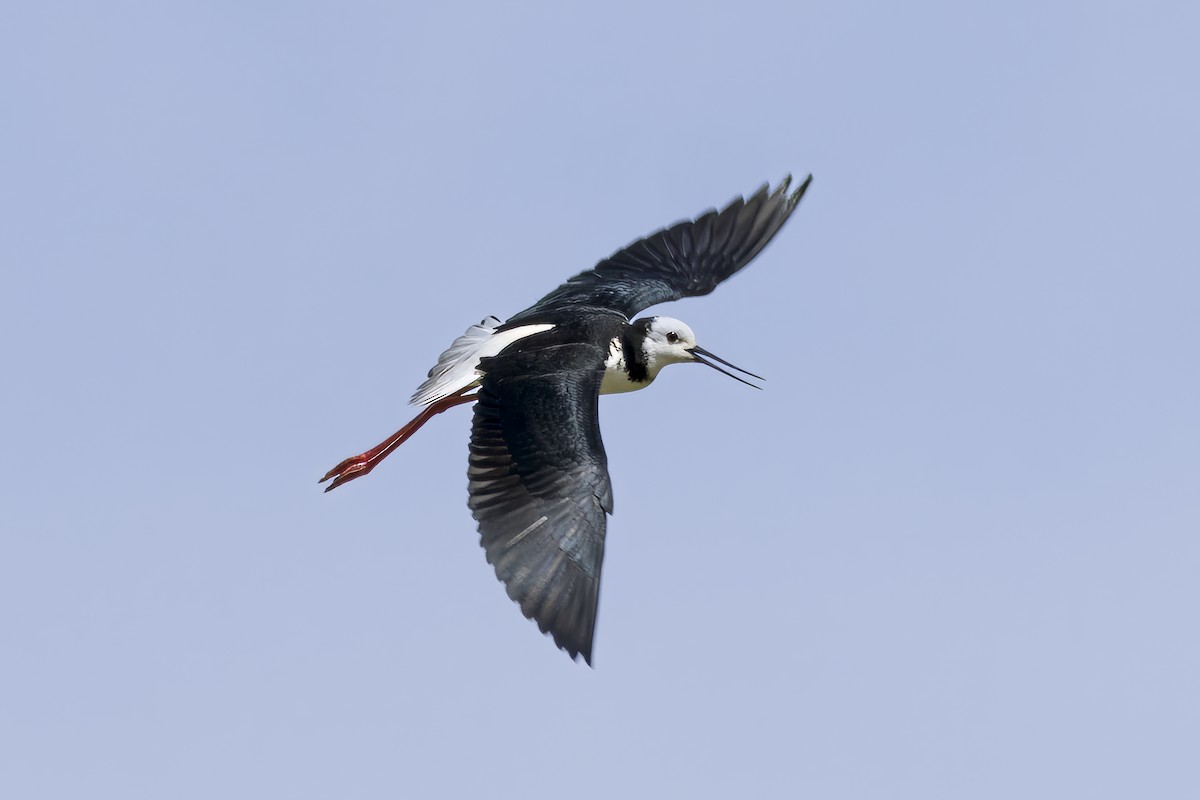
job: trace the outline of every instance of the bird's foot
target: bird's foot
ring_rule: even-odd
[[[322,483],[334,479],[324,490],[327,492],[354,479],[369,473],[380,459],[372,458],[372,450],[367,452],[345,459],[327,473],[318,483]]]

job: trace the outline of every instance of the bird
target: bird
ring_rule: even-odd
[[[532,305],[502,322],[493,315],[470,327],[443,352],[409,402],[422,409],[414,419],[378,445],[337,465],[320,479],[328,491],[367,474],[435,415],[462,404],[474,403],[468,462],[468,504],[477,525],[486,558],[520,610],[572,658],[591,665],[608,515],[613,511],[612,487],[599,424],[598,395],[630,392],[648,387],[667,364],[700,363],[758,389],[748,378],[765,380],[699,347],[694,331],[682,321],[666,316],[633,317],[645,308],[681,298],[706,295],[753,260],[788,220],[811,184],[811,174],[792,192],[789,174],[773,190],[765,183],[748,198],[737,197],[720,210],[712,209],[641,238],[566,281]]]

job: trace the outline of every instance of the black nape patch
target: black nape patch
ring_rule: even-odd
[[[651,320],[649,318],[638,320],[625,328],[621,334],[621,345],[623,353],[626,373],[631,381],[639,383],[647,381],[648,377],[648,368],[643,344],[648,334]]]

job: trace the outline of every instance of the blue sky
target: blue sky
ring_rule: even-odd
[[[807,796],[829,798],[1183,797],[1200,793],[1200,581],[1200,220],[1195,6],[1182,3],[834,4],[446,4],[42,3],[9,7],[0,26],[0,258],[0,330],[6,342],[0,474],[0,795],[19,798],[418,797]],[[707,370],[672,368],[649,391],[604,399],[600,412],[615,488],[593,670],[571,662],[520,616],[486,566],[464,498],[468,410],[441,416],[368,478],[324,496],[315,479],[408,420],[407,397],[451,339],[486,314],[510,315],[628,241],[789,173],[816,175],[802,208],[755,264],[711,295],[660,309],[691,324],[703,346],[768,378],[761,394]]]

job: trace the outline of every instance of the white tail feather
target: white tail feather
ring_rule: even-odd
[[[526,325],[497,334],[496,329],[501,323],[497,317],[489,316],[476,325],[470,326],[463,335],[454,340],[450,347],[440,355],[436,364],[429,372],[427,380],[420,385],[410,400],[412,405],[426,406],[462,391],[478,383],[480,374],[477,369],[480,359],[496,355],[511,343],[527,336],[554,328],[551,324]]]

